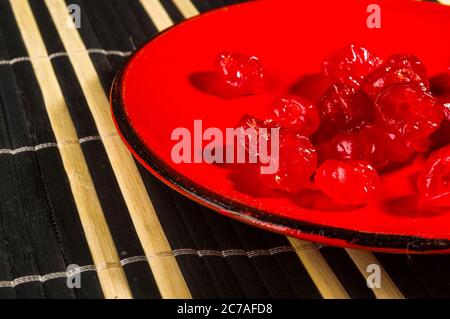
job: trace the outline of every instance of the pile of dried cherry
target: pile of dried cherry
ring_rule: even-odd
[[[246,114],[237,126],[247,128],[280,127],[279,171],[274,174],[260,176],[262,183],[270,188],[295,194],[304,188],[315,187],[337,202],[352,205],[366,204],[375,194],[380,182],[379,174],[390,167],[409,162],[415,155],[423,153],[428,159],[417,183],[421,196],[433,205],[450,208],[450,114],[450,68],[440,75],[429,80],[425,66],[416,56],[409,54],[395,54],[383,60],[365,48],[352,44],[335,52],[323,60],[321,72],[324,80],[333,83],[323,94],[318,101],[311,101],[300,95],[283,95],[273,103],[271,117],[261,120]],[[237,95],[257,94],[265,89],[267,75],[264,66],[258,57],[224,51],[218,55],[216,70],[225,84]]]

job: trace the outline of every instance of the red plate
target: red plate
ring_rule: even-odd
[[[172,28],[153,39],[135,54],[116,78],[112,93],[112,109],[117,126],[125,142],[138,160],[162,181],[186,196],[221,213],[253,225],[291,236],[337,246],[354,247],[393,252],[450,252],[450,212],[419,209],[414,179],[421,167],[420,159],[403,169],[384,175],[378,199],[363,208],[343,208],[328,202],[323,195],[310,192],[291,197],[266,192],[245,172],[234,174],[225,166],[202,163],[192,164],[175,164],[171,158],[171,148],[177,143],[171,140],[171,133],[176,128],[188,128],[192,133],[194,119],[203,120],[203,129],[214,127],[222,129],[234,127],[244,112],[263,118],[275,97],[289,91],[302,77],[319,71],[322,58],[329,53],[352,42],[363,44],[382,57],[398,52],[414,53],[422,59],[432,75],[444,70],[450,61],[450,8],[435,4],[404,1],[379,1],[381,12],[381,29],[370,29],[366,26],[367,8],[374,1],[298,1],[262,0],[225,8],[194,18]],[[271,79],[267,92],[259,95],[233,99],[224,99],[198,89],[198,80],[213,67],[216,54],[223,50],[255,54],[263,60]],[[195,155],[201,148],[193,150]]]

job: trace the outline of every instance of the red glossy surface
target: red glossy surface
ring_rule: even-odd
[[[326,201],[320,193],[313,191],[295,196],[266,191],[259,182],[247,178],[246,174],[233,174],[228,167],[203,163],[189,164],[175,164],[171,158],[171,150],[175,142],[170,140],[174,128],[185,127],[193,132],[193,121],[199,119],[203,120],[203,130],[209,127],[225,128],[234,127],[245,112],[259,118],[269,118],[274,99],[290,92],[304,79],[319,73],[322,59],[331,52],[350,43],[360,43],[371,49],[383,59],[396,52],[410,52],[419,57],[427,67],[431,76],[440,72],[448,66],[450,51],[450,8],[433,4],[404,1],[380,1],[382,10],[382,29],[367,29],[365,22],[367,17],[366,8],[372,1],[296,1],[262,0],[222,9],[190,20],[175,27],[151,41],[134,56],[123,73],[122,96],[126,114],[136,134],[161,161],[178,175],[205,187],[209,191],[229,201],[266,211],[278,216],[320,225],[371,234],[403,235],[450,240],[450,212],[420,207],[416,179],[423,165],[423,160],[419,158],[406,167],[383,174],[378,195],[367,206],[356,208],[343,207]],[[203,90],[202,83],[215,80],[209,77],[214,68],[216,53],[225,50],[253,54],[261,58],[267,73],[267,89],[261,94],[236,98],[231,98]],[[359,247],[348,241],[304,233],[284,227],[247,219],[249,223],[293,236],[340,246]],[[212,208],[239,219],[236,215],[184,190],[183,193]],[[131,149],[139,160],[140,150]],[[142,164],[155,173],[149,163]],[[200,150],[193,151],[193,156],[198,156]],[[403,249],[389,249],[395,253]]]
[[[340,203],[347,205],[363,205],[369,202],[378,190],[379,184],[379,178],[375,169],[365,161],[349,161],[327,160],[317,169],[315,177],[315,182],[319,189],[323,191],[326,195]]]
[[[450,146],[442,148],[432,154],[425,164],[424,169],[419,178],[418,183],[418,187],[425,200],[430,202],[433,205],[450,209]]]

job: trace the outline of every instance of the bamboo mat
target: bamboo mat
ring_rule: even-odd
[[[108,93],[115,73],[135,49],[158,32],[184,19],[215,8],[239,2],[214,0],[0,0],[0,298],[438,298],[450,297],[450,256],[413,256],[380,254],[321,246],[266,232],[223,217],[186,199],[164,186],[134,161],[115,132],[109,112]],[[382,287],[372,290],[366,286],[367,268],[370,264],[380,265]],[[67,288],[67,266],[76,264],[81,274],[81,289]],[[81,29],[67,27],[69,3],[81,7]]]

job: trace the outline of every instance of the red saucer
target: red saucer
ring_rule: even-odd
[[[176,164],[171,160],[171,151],[176,142],[170,139],[173,129],[184,127],[193,132],[193,120],[203,120],[203,130],[211,126],[222,129],[234,127],[244,112],[264,118],[273,99],[295,88],[306,78],[319,72],[321,59],[334,50],[351,42],[364,45],[382,57],[398,52],[413,53],[423,60],[431,75],[444,71],[450,61],[450,8],[435,4],[410,1],[377,1],[381,9],[381,29],[369,29],[366,24],[368,6],[374,0],[332,1],[261,0],[225,8],[191,19],[172,28],[154,38],[134,55],[124,69],[117,75],[112,92],[112,111],[119,131],[132,153],[145,167],[173,189],[206,206],[231,217],[259,227],[300,238],[337,246],[354,247],[393,252],[450,252],[450,212],[445,210],[437,211],[420,206],[414,180],[422,164],[421,158],[399,170],[383,175],[382,188],[377,199],[361,209],[338,206],[317,192],[309,191],[290,197],[265,191],[246,169],[234,174],[226,165],[216,165],[204,163]],[[255,54],[261,58],[271,78],[268,90],[264,94],[233,99],[221,97],[201,89],[197,82],[212,69],[216,53],[224,50]]]

